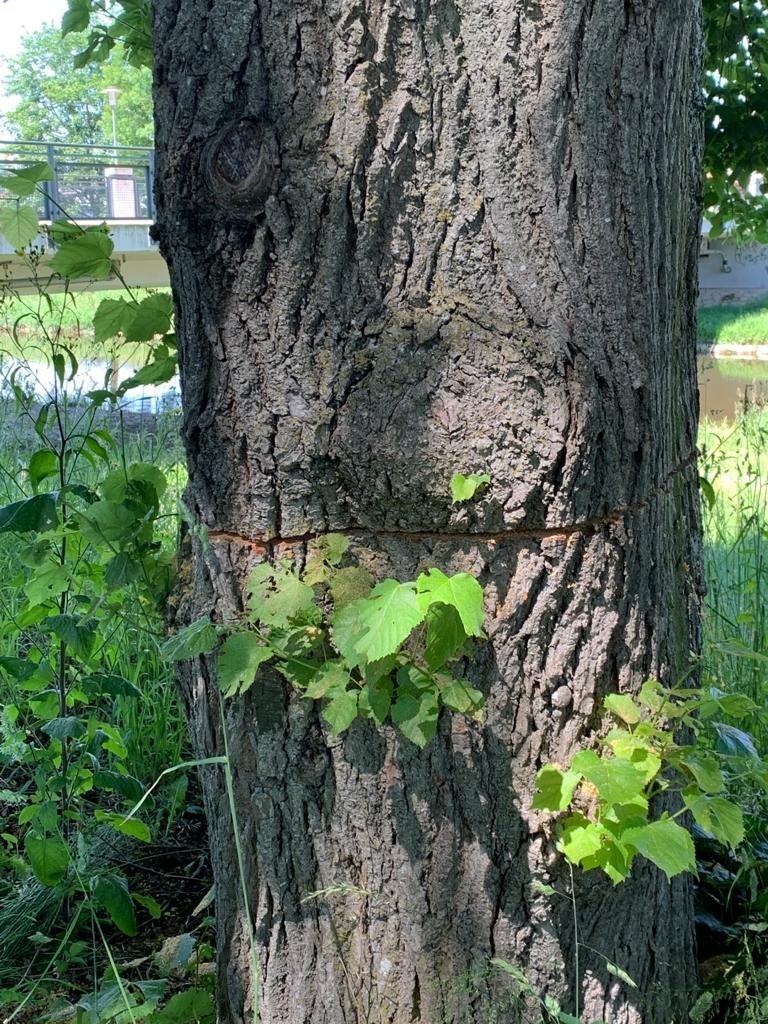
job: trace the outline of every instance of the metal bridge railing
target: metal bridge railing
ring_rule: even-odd
[[[28,202],[37,201],[37,213],[41,220],[53,220],[64,217],[76,220],[154,220],[153,186],[154,182],[154,150],[146,147],[73,145],[59,143],[0,141],[0,173],[34,163],[47,163],[53,172],[53,180],[39,183],[43,194],[37,193]],[[0,188],[0,199],[12,197]]]

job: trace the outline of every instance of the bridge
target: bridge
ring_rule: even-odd
[[[163,287],[169,284],[167,267],[149,233],[154,217],[153,187],[154,183],[154,151],[149,148],[124,146],[93,146],[35,142],[0,141],[0,175],[34,163],[47,163],[53,174],[53,180],[40,183],[40,191],[27,201],[35,206],[43,228],[58,218],[70,219],[84,227],[107,223],[114,243],[114,259],[125,282],[132,286]],[[5,281],[17,292],[37,291],[25,261],[17,256],[5,239],[0,238],[0,285]],[[88,280],[73,282],[71,288],[89,290],[121,287],[117,274],[93,283]],[[41,261],[43,275],[47,253],[52,256],[53,248],[44,231],[35,243],[44,252]],[[0,189],[0,202],[14,200]]]

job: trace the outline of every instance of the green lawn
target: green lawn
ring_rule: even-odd
[[[762,301],[742,306],[729,305],[701,308],[698,312],[698,337],[703,342],[729,343],[768,344],[768,301]]]

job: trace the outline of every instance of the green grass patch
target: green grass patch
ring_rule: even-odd
[[[703,307],[698,310],[698,338],[703,342],[713,342],[721,344],[768,344],[768,300],[764,300],[746,305],[728,305]]]

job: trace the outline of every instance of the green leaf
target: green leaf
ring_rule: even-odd
[[[29,859],[33,872],[42,885],[49,887],[57,886],[66,876],[70,860],[70,855],[66,843],[59,837],[52,836],[42,837],[27,832],[24,843],[26,853]]]
[[[132,776],[114,771],[103,769],[94,772],[93,779],[94,788],[107,792],[114,792],[134,803],[140,800],[145,791],[141,783]]]
[[[681,759],[681,763],[693,776],[699,788],[707,793],[720,793],[725,787],[725,782],[718,763],[715,758],[704,754],[695,753]]]
[[[722,797],[699,794],[694,795],[686,791],[683,795],[684,801],[699,826],[712,835],[720,842],[734,849],[744,840],[744,826],[743,813],[738,805]]]
[[[120,333],[125,334],[126,325],[133,316],[137,304],[121,297],[116,299],[106,298],[100,302],[93,317],[94,342],[99,345],[115,337]]]
[[[322,710],[322,716],[329,724],[334,735],[338,735],[349,727],[357,716],[358,710],[358,691],[345,690],[335,692],[334,696]]]
[[[178,661],[187,660],[208,653],[215,647],[217,640],[217,633],[215,628],[208,617],[201,617],[184,627],[162,644],[160,648],[161,657],[168,661]]]
[[[163,914],[162,908],[158,901],[148,894],[132,893],[132,899],[146,910],[153,920],[158,920]]]
[[[363,632],[355,647],[356,651],[368,661],[375,661],[397,652],[414,628],[424,619],[427,607],[421,608],[412,584],[389,579],[383,581],[376,586],[369,597],[355,602],[352,607],[357,609]]]
[[[81,533],[89,542],[97,545],[103,542],[110,544],[128,539],[132,534],[136,526],[136,515],[122,503],[110,501],[97,501],[88,506],[87,510],[80,512],[77,517]]]
[[[641,720],[641,713],[634,701],[629,695],[621,694],[609,694],[604,701],[604,705],[606,709],[628,724],[635,724]]]
[[[0,203],[0,234],[6,238],[14,250],[20,250],[32,243],[39,233],[40,229],[38,218],[34,209],[16,202],[12,202],[6,205]]]
[[[88,28],[90,21],[90,16],[92,8],[89,0],[68,0],[68,10],[63,14],[61,25],[61,32],[63,37],[72,32],[81,32]]]
[[[274,651],[263,643],[254,632],[242,632],[229,635],[221,648],[217,661],[217,672],[219,685],[225,697],[230,697],[244,693],[254,684],[259,667],[273,657]]]
[[[97,622],[93,619],[87,619],[74,615],[53,615],[46,620],[43,626],[44,631],[52,633],[59,639],[70,647],[75,655],[82,659],[87,659],[91,653],[96,639]]]
[[[358,707],[362,716],[372,718],[380,726],[385,722],[390,711],[393,691],[393,680],[386,675],[375,679],[368,680],[360,692],[358,702]]]
[[[47,722],[41,727],[41,731],[48,735],[51,739],[60,741],[66,738],[78,738],[84,735],[86,731],[86,726],[84,722],[76,716],[68,716],[54,718]]]
[[[696,872],[695,852],[692,839],[688,831],[669,819],[663,819],[642,826],[630,829],[622,833],[622,840],[632,847],[662,870],[669,879],[685,871]]]
[[[441,668],[461,651],[468,638],[460,616],[456,608],[446,604],[433,604],[428,610],[426,617],[426,640],[424,656],[428,666],[434,670]]]
[[[113,270],[112,257],[114,246],[107,233],[99,228],[88,228],[80,234],[61,242],[59,247],[50,264],[52,271],[64,278],[81,278],[102,279],[110,276]]]
[[[435,737],[438,721],[438,691],[433,679],[413,665],[402,667],[397,674],[396,700],[391,709],[391,718],[406,738],[422,749]]]
[[[638,986],[627,972],[609,960],[605,960],[605,967],[608,972],[619,979],[632,988],[638,989]]]
[[[478,711],[484,706],[484,697],[481,691],[472,687],[466,680],[450,678],[450,681],[440,687],[439,692],[440,701],[447,707],[462,714],[470,714]]]
[[[95,819],[108,825],[120,833],[147,843],[151,842],[151,832],[148,825],[139,819],[133,817],[127,818],[120,814],[98,809],[94,811]]]
[[[459,573],[449,578],[437,568],[432,568],[419,576],[416,585],[419,607],[424,615],[432,604],[444,604],[454,607],[460,616],[464,629],[468,636],[483,637],[484,597],[482,588],[476,579],[468,573]]]
[[[349,673],[342,662],[336,661],[328,661],[316,668],[304,692],[304,696],[310,699],[319,699],[332,695],[346,692],[350,680]]]
[[[532,809],[553,812],[559,812],[567,808],[571,801],[576,788],[580,780],[580,774],[572,770],[564,772],[554,765],[547,764],[537,773],[537,791],[531,804]]]
[[[214,1024],[215,1016],[211,994],[201,989],[187,989],[174,995],[161,1010],[155,1012],[149,1020],[147,1024]]]
[[[33,194],[39,182],[53,179],[53,173],[48,163],[36,163],[17,169],[11,173],[0,176],[0,188],[9,191],[15,196],[23,198]]]
[[[354,566],[337,570],[332,576],[329,587],[335,608],[340,609],[345,605],[369,595],[373,587],[373,577],[365,568]]]
[[[119,386],[117,394],[121,397],[133,388],[164,383],[170,381],[178,371],[178,362],[176,356],[163,356],[153,359]]]
[[[92,891],[97,904],[106,910],[114,924],[125,934],[131,936],[136,935],[136,919],[134,906],[125,879],[112,874],[99,877],[93,886]]]
[[[469,500],[475,496],[476,492],[482,488],[490,485],[491,477],[486,473],[471,473],[466,475],[459,473],[455,473],[451,478],[450,485],[451,489],[452,501],[454,504]]]
[[[578,865],[581,861],[598,853],[601,849],[606,831],[600,824],[591,821],[581,814],[577,813],[565,819],[562,825],[562,834],[557,846],[571,863]]]
[[[745,694],[734,693],[732,694],[724,694],[716,698],[722,713],[734,718],[741,718],[755,713],[758,709],[757,705]]]
[[[80,688],[89,696],[97,699],[103,697],[119,697],[138,698],[142,697],[142,691],[134,684],[123,677],[114,674],[94,673],[83,678],[79,684]]]
[[[302,582],[294,571],[284,563],[272,566],[267,563],[262,563],[254,567],[249,577],[248,588],[248,610],[253,619],[268,625],[284,627],[292,623],[316,621],[319,617],[319,610],[315,602],[315,595],[312,587]]]
[[[607,760],[599,759],[591,764],[577,754],[572,763],[572,769],[580,773],[597,788],[602,801],[609,805],[629,803],[644,792],[646,782],[645,771],[630,761],[618,757]]]
[[[0,508],[0,533],[6,532],[21,533],[46,531],[55,527],[58,523],[55,495],[48,493],[44,493],[4,506]]]
[[[59,470],[59,463],[55,453],[49,449],[42,449],[37,451],[31,456],[28,467],[28,472],[30,480],[34,488],[41,481],[47,477],[57,475]]]
[[[701,494],[705,501],[708,509],[711,511],[716,506],[716,493],[710,481],[699,474],[699,486]]]
[[[136,556],[130,552],[120,552],[106,564],[104,572],[104,583],[108,589],[116,589],[141,578],[142,574],[141,562],[137,560]]]
[[[173,299],[169,292],[156,292],[146,297],[134,307],[133,315],[128,318],[123,331],[126,342],[135,343],[150,341],[157,335],[165,335],[170,329],[173,312]]]

